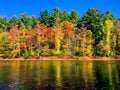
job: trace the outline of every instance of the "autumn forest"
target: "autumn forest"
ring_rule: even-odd
[[[62,57],[83,57],[85,56],[90,57],[94,57],[98,56],[103,57],[115,57],[120,55],[120,20],[115,18],[111,12],[110,10],[106,11],[106,13],[102,13],[98,10],[94,8],[89,8],[81,18],[76,10],[72,10],[71,12],[67,12],[66,10],[62,11],[58,8],[54,8],[52,12],[50,13],[46,10],[44,10],[40,11],[40,13],[38,17],[34,16],[29,16],[25,13],[21,14],[21,16],[19,17],[13,16],[12,18],[8,19],[6,17],[0,16],[0,58],[19,58],[21,57],[26,59],[29,58],[49,57],[53,56]]]

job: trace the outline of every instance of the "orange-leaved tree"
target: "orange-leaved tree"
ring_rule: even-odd
[[[9,36],[10,36],[12,40],[11,44],[9,44],[10,50],[11,48],[10,57],[13,57],[14,58],[19,56],[20,54],[20,45],[19,40],[20,42],[19,34],[18,25],[14,25],[10,27],[10,29]]]

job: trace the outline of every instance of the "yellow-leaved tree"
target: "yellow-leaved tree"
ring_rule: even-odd
[[[75,48],[76,50],[76,54],[80,56],[92,56],[93,52],[93,47],[94,39],[92,37],[92,32],[91,31],[86,29],[86,27],[82,27],[78,32],[76,35],[76,44]]]
[[[62,24],[60,23],[60,19],[58,18],[56,18],[55,23],[53,28],[55,36],[54,41],[55,39],[55,51],[53,53],[57,55],[61,54],[60,47],[61,49],[61,42],[64,36],[63,29],[62,28]]]
[[[0,57],[4,58],[8,58],[10,54],[9,52],[10,52],[9,46],[12,40],[11,39],[11,38],[7,32],[3,32],[1,33],[0,34]]]

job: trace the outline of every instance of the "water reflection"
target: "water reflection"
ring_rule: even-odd
[[[96,72],[95,73],[96,81],[95,88],[99,89],[100,90],[100,89],[109,90],[119,90],[120,88],[120,84],[118,79],[120,76],[118,76],[118,68],[116,67],[117,65],[117,61],[116,63],[114,62],[111,63],[107,62],[99,62],[99,64],[95,64],[95,67],[94,68]]]
[[[99,61],[60,61],[0,61],[0,90],[119,90],[120,88],[120,62],[116,61],[101,62]]]

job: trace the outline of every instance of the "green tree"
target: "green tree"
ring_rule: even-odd
[[[32,16],[30,17],[31,23],[32,28],[33,28],[38,24],[41,22],[34,16]]]
[[[104,15],[98,12],[98,10],[94,8],[90,8],[84,15],[82,18],[82,24],[86,26],[88,30],[91,30],[93,34],[92,35],[95,40],[95,47],[100,41],[101,39],[102,41],[102,35],[103,31],[102,31],[104,24],[103,17]]]
[[[70,14],[70,21],[75,24],[77,24],[81,21],[80,20],[79,16],[76,10],[72,10]]]
[[[0,32],[5,31],[7,31],[8,25],[8,19],[7,21],[6,17],[1,17],[0,15]]]
[[[60,18],[60,13],[61,13],[59,8],[54,8],[52,14],[52,15],[54,19],[55,20],[57,19],[55,18]]]
[[[36,26],[34,25],[36,25],[38,21],[36,17],[34,16],[28,16],[26,15],[28,14],[24,13],[20,16],[19,21],[19,26],[22,22],[23,23],[26,29],[30,29],[34,27]]]
[[[97,48],[101,50],[98,50],[98,54],[104,56],[114,56],[115,54],[114,50],[113,50],[116,44],[115,45],[116,41],[116,37],[113,32],[113,31],[115,20],[110,11],[106,11],[108,12],[104,15],[104,25],[102,29],[103,33],[102,31],[102,38],[99,43],[98,46],[100,48]],[[112,43],[111,41],[112,39]]]
[[[18,25],[18,20],[16,16],[12,16],[14,17],[10,18],[9,23],[9,27],[10,27],[14,25]]]
[[[65,10],[64,11],[60,13],[60,16],[61,22],[68,21],[70,21],[70,13]]]
[[[48,27],[52,27],[54,22],[53,17],[49,14],[47,10],[43,11],[40,11],[40,15],[39,19],[41,23],[46,25]]]

